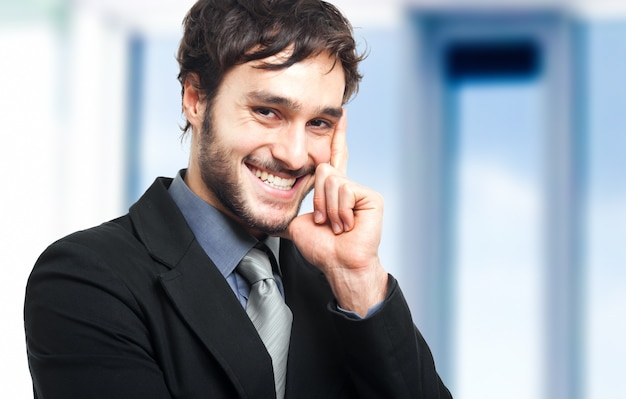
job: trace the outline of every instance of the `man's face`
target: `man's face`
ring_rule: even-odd
[[[315,169],[318,164],[329,161],[331,145],[337,123],[341,116],[345,81],[342,67],[325,53],[276,71],[254,68],[260,62],[252,62],[237,66],[227,73],[214,99],[208,131],[203,131],[194,140],[189,173],[199,174],[202,184],[194,190],[203,199],[235,219],[255,235],[272,234],[283,231],[297,214],[303,199],[313,186]],[[263,61],[276,62],[278,56]],[[200,130],[194,125],[194,134]]]

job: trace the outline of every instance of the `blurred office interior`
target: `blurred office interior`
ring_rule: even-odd
[[[484,0],[340,0],[332,1],[352,20],[360,47],[370,53],[361,68],[365,76],[357,97],[349,103],[349,176],[385,195],[385,223],[381,254],[385,266],[399,279],[416,322],[430,344],[441,375],[457,398],[533,398],[556,399],[617,398],[626,391],[626,81],[626,3],[612,1]],[[38,255],[54,239],[123,214],[156,176],[171,176],[186,166],[188,141],[180,139],[180,89],[175,58],[183,17],[192,0],[0,0],[0,162],[3,174],[1,249],[5,279],[1,308],[3,397],[19,398],[32,396],[23,336],[22,309],[25,281]]]

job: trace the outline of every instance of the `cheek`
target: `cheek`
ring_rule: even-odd
[[[322,163],[326,163],[330,162],[331,152],[331,145],[332,137],[324,137],[322,138],[317,138],[310,140],[309,147],[309,153],[314,162],[316,166]]]

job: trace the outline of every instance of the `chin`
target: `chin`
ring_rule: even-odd
[[[258,220],[248,224],[252,232],[257,232],[261,234],[268,235],[278,235],[286,231],[290,221],[273,222],[269,222],[264,220]]]
[[[294,210],[292,209],[280,211],[281,210],[272,209],[269,211],[258,210],[254,215],[249,215],[253,217],[246,222],[254,229],[270,235],[281,233],[285,231],[291,222],[297,215],[299,209]]]

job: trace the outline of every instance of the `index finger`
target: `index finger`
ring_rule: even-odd
[[[346,108],[343,108],[343,113],[336,126],[331,146],[331,153],[330,164],[335,168],[345,175],[347,171],[347,166],[348,154],[346,138],[347,124],[347,112]]]

